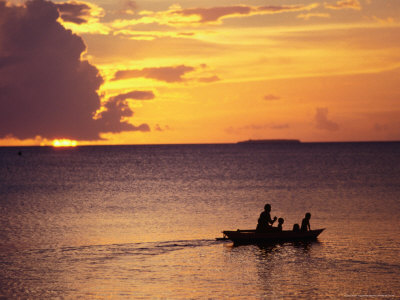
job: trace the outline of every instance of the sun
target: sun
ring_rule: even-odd
[[[52,143],[53,147],[75,147],[77,146],[77,142],[76,140],[62,139],[54,139]]]

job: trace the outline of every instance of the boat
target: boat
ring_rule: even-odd
[[[290,230],[276,231],[258,232],[255,230],[241,230],[239,229],[235,231],[222,231],[224,237],[221,239],[227,239],[231,240],[235,244],[247,244],[270,243],[278,242],[295,241],[303,241],[316,240],[319,235],[326,229],[324,227],[323,229],[319,229],[307,231],[294,231]]]

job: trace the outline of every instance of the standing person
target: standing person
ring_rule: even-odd
[[[257,226],[256,231],[266,231],[270,229],[275,221],[277,220],[277,217],[275,215],[274,219],[271,219],[271,215],[270,214],[271,210],[271,206],[270,204],[266,204],[264,207],[264,210],[260,215]]]
[[[310,226],[310,222],[309,221],[311,217],[311,215],[309,212],[305,214],[305,218],[302,221],[301,227],[301,231],[307,231],[311,230]]]

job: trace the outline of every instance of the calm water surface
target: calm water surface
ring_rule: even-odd
[[[68,149],[56,149],[44,147],[0,148],[0,297],[13,298],[266,298],[274,299],[287,298],[400,298],[400,143],[307,143],[280,145],[201,145],[80,147]],[[259,214],[267,202],[272,204],[272,215],[285,218],[284,229],[300,222],[305,212],[311,211],[311,228],[327,228],[317,242],[235,247],[230,242],[216,241],[222,230],[249,229],[255,227]]]

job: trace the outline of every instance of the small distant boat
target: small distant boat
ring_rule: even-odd
[[[256,232],[256,230],[242,230],[238,229],[237,231],[223,231],[224,239],[228,239],[232,240],[236,244],[246,244],[269,243],[287,241],[302,241],[315,240],[322,232],[325,228],[321,229],[306,231],[294,231],[290,230],[276,231],[260,232]]]

